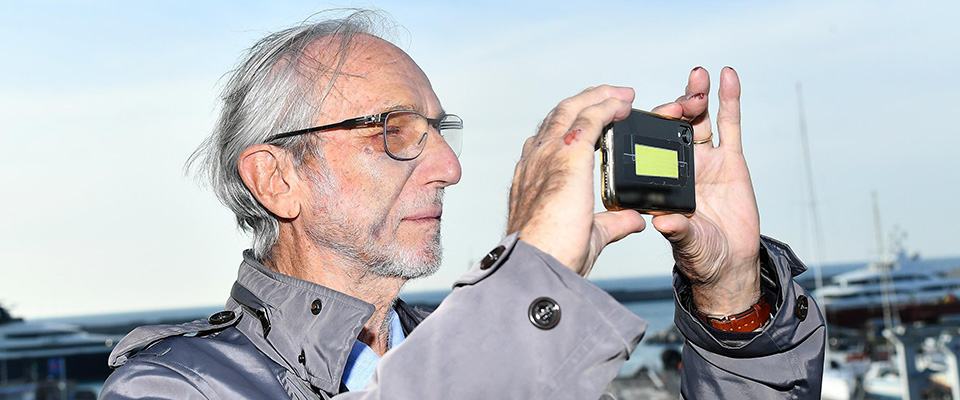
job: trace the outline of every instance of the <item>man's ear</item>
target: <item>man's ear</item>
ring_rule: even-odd
[[[266,144],[261,144],[248,147],[242,151],[239,157],[239,172],[243,182],[259,203],[271,212],[281,218],[290,219],[296,218],[300,213],[300,179],[287,154],[280,148]]]

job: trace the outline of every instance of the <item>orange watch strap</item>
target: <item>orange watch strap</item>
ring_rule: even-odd
[[[720,318],[709,316],[698,311],[697,309],[697,314],[703,321],[708,323],[715,328],[722,331],[731,332],[751,332],[763,326],[769,320],[770,314],[770,306],[762,295],[760,300],[748,309],[740,313]]]

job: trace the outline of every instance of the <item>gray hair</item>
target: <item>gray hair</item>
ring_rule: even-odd
[[[343,65],[352,38],[359,33],[379,37],[377,30],[391,29],[379,11],[350,9],[329,11],[336,13],[348,12],[345,17],[308,23],[269,34],[247,50],[239,65],[232,73],[222,92],[222,106],[219,119],[212,133],[188,159],[186,169],[197,167],[198,175],[209,183],[222,203],[234,212],[239,228],[251,234],[254,255],[261,260],[269,260],[279,236],[279,224],[277,217],[259,203],[241,180],[239,172],[239,156],[247,147],[263,143],[272,134],[312,127],[326,97],[331,91]],[[319,160],[316,144],[310,140],[311,134],[278,140],[273,143],[290,151],[298,170],[308,154]],[[330,37],[330,46],[340,45],[330,58],[325,60],[306,54],[311,43]],[[328,80],[323,88],[319,86],[320,79]]]

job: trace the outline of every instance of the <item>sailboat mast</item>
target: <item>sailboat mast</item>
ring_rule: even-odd
[[[819,289],[823,287],[822,273],[821,268],[823,264],[822,256],[823,252],[821,230],[818,212],[816,206],[816,198],[814,190],[812,169],[811,164],[804,104],[801,83],[797,81],[796,88],[798,103],[799,121],[802,153],[804,162],[807,191],[809,198],[809,204],[810,213],[813,229],[816,265],[814,269],[815,273],[815,282],[819,294]],[[817,299],[820,304],[824,304],[818,293]]]
[[[885,261],[885,256],[881,222],[878,204],[878,199],[876,191],[871,192],[872,201],[875,232],[877,247],[877,260],[881,262]]]
[[[887,329],[900,325],[899,313],[894,313],[892,307],[888,272],[892,267],[892,263],[888,263],[885,258],[885,254],[882,235],[882,227],[880,217],[877,195],[875,191],[871,193],[874,218],[875,231],[878,249],[878,259],[876,265],[879,266],[882,279],[882,290],[883,302],[884,324]]]

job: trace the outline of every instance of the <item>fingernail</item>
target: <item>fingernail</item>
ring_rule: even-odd
[[[698,66],[694,68],[693,68],[692,72],[695,72],[704,68],[702,66]]]
[[[694,99],[695,99],[699,100],[704,98],[705,97],[704,93],[694,93],[696,94],[691,94],[687,96],[686,97],[687,100]]]

